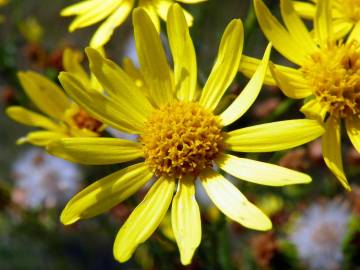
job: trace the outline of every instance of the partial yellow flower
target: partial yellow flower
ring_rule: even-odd
[[[20,106],[10,106],[6,111],[7,115],[12,119],[25,125],[41,128],[43,130],[30,132],[24,137],[19,139],[17,143],[29,143],[40,146],[46,146],[50,141],[62,138],[71,137],[91,137],[98,136],[103,128],[103,123],[92,117],[86,112],[67,97],[61,88],[41,74],[32,71],[18,72],[18,77],[23,88],[33,104],[46,116]],[[90,78],[80,64],[81,56],[78,52],[67,49],[64,51],[63,62],[65,70],[73,73],[82,83],[96,87],[96,82]]]
[[[294,68],[278,65],[270,64],[271,75],[268,71],[265,81],[266,84],[273,85],[277,84],[288,97],[299,99],[306,98],[306,104],[300,109],[307,117],[324,123],[326,131],[323,137],[322,144],[324,160],[329,168],[336,176],[345,188],[351,190],[344,172],[342,163],[340,129],[342,120],[345,120],[347,132],[354,147],[360,152],[360,68],[360,53],[359,32],[353,31],[346,42],[337,41],[333,31],[331,6],[332,8],[332,0],[318,0],[314,21],[314,35],[311,35],[293,7],[291,0],[281,0],[281,12],[285,27],[275,18],[261,0],[254,0],[256,14],[261,28],[265,35],[282,55],[299,67]],[[249,77],[255,70],[254,65],[260,61],[250,57],[244,57],[240,70]]]
[[[90,218],[106,211],[125,200],[153,178],[154,182],[144,199],[132,213],[120,230],[114,242],[114,257],[121,262],[127,261],[132,255],[137,246],[147,240],[160,224],[172,202],[171,215],[173,232],[179,248],[182,264],[189,264],[201,240],[201,222],[199,208],[195,198],[195,180],[199,179],[214,204],[228,217],[246,227],[258,230],[269,230],[272,226],[268,217],[254,205],[230,182],[215,169],[214,164],[235,177],[258,184],[277,186],[311,182],[311,178],[305,174],[270,164],[226,154],[225,150],[246,152],[273,151],[293,147],[309,141],[323,133],[323,127],[314,120],[290,120],[244,128],[228,132],[223,130],[246,112],[258,96],[268,64],[271,49],[269,45],[255,74],[241,93],[230,106],[218,115],[213,113],[225,92],[235,78],[241,58],[243,45],[243,27],[240,20],[233,20],[227,27],[221,40],[217,59],[199,98],[195,95],[197,88],[197,68],[196,55],[184,14],[179,5],[173,5],[168,12],[167,31],[174,64],[174,72],[170,68],[158,33],[147,12],[142,7],[133,11],[133,22],[137,52],[140,60],[140,71],[144,85],[138,87],[137,82],[113,62],[103,57],[94,49],[87,47],[90,68],[105,90],[105,95],[87,90],[88,86],[84,84],[70,72],[62,72],[59,77],[64,88],[70,96],[91,114],[110,126],[124,132],[139,134],[138,142],[115,138],[70,138],[51,143],[48,148],[50,153],[71,161],[88,164],[112,164],[132,161],[141,158],[136,164],[115,172],[95,182],[72,198],[61,214],[61,220],[66,226],[84,218]]]
[[[86,0],[70,6],[61,11],[61,16],[76,16],[75,20],[69,25],[69,31],[72,32],[77,29],[84,28],[103,21],[92,37],[90,42],[90,46],[96,48],[105,45],[110,39],[113,34],[115,29],[123,24],[134,7],[135,0]],[[153,22],[158,30],[160,29],[160,18],[165,21],[167,16],[168,11],[171,5],[175,2],[190,4],[194,4],[207,1],[208,0],[139,0],[138,6],[143,8],[147,11]],[[183,9],[187,23],[190,27],[193,22],[193,18],[191,14],[184,10]]]
[[[9,2],[9,0],[0,0],[0,7],[7,5]],[[0,22],[1,24],[4,20],[5,19],[3,15],[0,15]]]
[[[343,37],[352,31],[357,31],[358,37],[360,34],[360,0],[333,0],[331,8],[332,12],[332,19],[334,34],[339,38]],[[316,6],[319,1],[317,0],[311,0],[309,1],[293,1],[294,7],[300,16],[307,19],[314,19],[316,11]]]

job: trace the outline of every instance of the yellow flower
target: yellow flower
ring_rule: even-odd
[[[343,37],[351,31],[357,31],[358,35],[360,34],[360,0],[332,0],[332,18],[334,33],[339,38]],[[316,10],[316,6],[319,1],[317,0],[311,0],[310,2],[306,1],[293,1],[295,10],[303,17],[307,19],[313,19],[315,15]]]
[[[40,146],[46,146],[50,141],[67,137],[87,137],[98,136],[100,131],[103,129],[103,124],[99,121],[92,117],[77,105],[69,100],[60,87],[45,77],[38,73],[32,71],[18,72],[18,77],[23,88],[30,99],[45,116],[20,106],[10,106],[6,111],[7,115],[12,119],[22,124],[40,128],[44,130],[30,132],[24,137],[19,139],[17,143],[29,143]],[[91,80],[79,63],[81,60],[81,55],[74,51],[68,49],[64,51],[63,62],[65,70],[73,73],[80,80],[84,83],[96,87],[96,82]]]
[[[134,9],[133,20],[136,45],[144,85],[140,86],[118,66],[113,62],[104,58],[92,48],[86,48],[91,70],[105,89],[105,95],[90,90],[70,72],[61,72],[59,79],[69,95],[91,114],[109,125],[122,131],[140,135],[138,141],[131,141],[115,138],[72,138],[59,140],[50,144],[48,150],[53,154],[72,161],[87,164],[115,164],[140,159],[144,160],[104,177],[83,190],[68,203],[61,216],[61,221],[67,225],[102,213],[128,198],[153,178],[154,182],[143,201],[139,204],[119,231],[114,244],[114,256],[121,263],[129,259],[138,245],[147,240],[160,224],[172,202],[171,218],[174,235],[180,251],[182,264],[189,264],[193,255],[201,240],[201,224],[199,208],[195,198],[195,180],[199,178],[211,200],[225,215],[246,227],[259,230],[271,229],[271,221],[230,182],[214,169],[214,162],[221,169],[238,178],[263,185],[278,186],[310,182],[311,178],[304,174],[274,165],[225,154],[225,150],[247,152],[272,151],[293,147],[309,141],[323,133],[323,127],[314,120],[290,120],[244,128],[228,132],[223,130],[246,112],[259,94],[267,67],[271,46],[267,48],[264,57],[255,74],[241,93],[219,116],[212,113],[236,75],[241,57],[243,44],[243,27],[240,20],[234,20],[227,26],[221,41],[217,59],[199,99],[195,99],[197,87],[197,67],[195,51],[182,9],[176,4],[170,8],[167,20],[167,31],[174,62],[174,73],[170,68],[158,33],[146,11],[142,8]]]
[[[341,151],[341,139],[340,135],[341,119],[345,120],[348,135],[355,148],[360,151],[360,67],[360,52],[359,33],[354,30],[345,43],[341,41],[337,42],[333,34],[331,11],[331,0],[318,0],[314,22],[314,35],[311,35],[295,11],[290,0],[281,0],[281,7],[282,18],[286,26],[282,26],[270,12],[261,0],[255,0],[255,9],[259,23],[265,35],[282,55],[295,64],[300,68],[292,68],[270,63],[271,74],[268,72],[264,83],[271,85],[277,84],[288,97],[299,99],[306,98],[306,103],[300,110],[309,118],[317,119],[325,124],[326,131],[322,139],[323,156],[327,165],[346,189],[351,190],[343,169]],[[254,65],[260,61],[250,57],[244,57],[240,70],[249,77],[254,71]]]
[[[86,0],[70,6],[61,11],[61,16],[77,16],[75,20],[69,25],[69,31],[72,32],[77,29],[86,27],[103,21],[92,37],[89,45],[96,48],[105,45],[110,39],[115,29],[123,24],[129,15],[135,4],[135,0]],[[139,0],[138,5],[146,10],[158,30],[160,29],[160,22],[159,17],[166,21],[167,12],[174,1],[189,4],[194,4],[206,1],[208,0]],[[184,10],[188,26],[191,26],[193,21],[192,15]]]

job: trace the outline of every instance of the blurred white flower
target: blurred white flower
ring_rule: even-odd
[[[308,208],[295,225],[295,229],[290,236],[291,241],[296,245],[301,258],[309,267],[309,269],[318,270],[334,270],[341,269],[341,264],[343,259],[342,246],[342,242],[345,235],[350,214],[349,208],[346,204],[335,201],[331,201],[323,205],[315,204]]]
[[[15,182],[12,196],[13,201],[25,208],[34,210],[42,208],[50,208],[64,205],[73,195],[79,191],[80,187],[80,180],[83,178],[81,172],[77,165],[52,156],[40,149],[32,148],[20,156],[15,162],[12,169]]]

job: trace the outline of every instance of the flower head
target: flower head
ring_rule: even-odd
[[[98,29],[97,29],[90,42],[90,46],[96,48],[101,47],[109,41],[115,29],[123,24],[131,12],[135,4],[135,0],[92,0],[90,1],[81,1],[62,10],[61,15],[64,16],[77,16],[75,20],[69,25],[69,31],[72,32],[77,29],[86,27],[103,21]],[[147,11],[152,21],[158,30],[160,29],[160,22],[159,17],[166,21],[167,13],[171,5],[175,2],[181,2],[189,4],[194,4],[206,1],[206,0],[156,0],[140,0],[138,5]],[[185,17],[188,25],[192,26],[193,19],[192,15],[184,10]]]
[[[291,241],[295,244],[298,250],[300,257],[309,265],[310,269],[315,269],[334,270],[340,268],[343,257],[341,248],[341,244],[344,239],[350,214],[349,209],[346,204],[341,204],[335,201],[330,201],[323,205],[315,204],[309,207],[296,223],[293,231],[290,236]]]
[[[331,13],[332,11],[332,22],[334,30],[334,35],[339,38],[343,37],[352,32],[359,34],[360,28],[360,0],[332,0]],[[311,0],[311,2],[307,2],[293,1],[294,7],[298,14],[302,17],[309,19],[314,19],[316,11],[316,6],[319,1],[317,0]]]
[[[23,143],[27,142],[36,145],[45,146],[52,140],[68,137],[89,137],[98,136],[103,127],[103,123],[91,116],[76,104],[70,101],[61,88],[45,77],[33,71],[19,72],[18,76],[21,84],[27,95],[30,99],[45,116],[20,106],[10,106],[6,111],[7,115],[12,119],[22,124],[40,128],[44,130],[30,132],[24,137],[19,139],[17,143]],[[91,80],[79,63],[80,61],[80,55],[76,52],[69,49],[64,52],[63,62],[65,69],[76,75],[83,83],[93,85],[96,89],[96,82]]]
[[[57,206],[61,206],[79,190],[80,186],[80,182],[82,175],[77,165],[49,155],[43,150],[32,148],[27,151],[14,163],[12,171],[15,181],[15,185],[12,197],[14,201],[25,208],[36,210],[44,207],[47,208],[51,208]]]
[[[244,152],[271,151],[292,147],[311,140],[323,132],[323,128],[314,120],[291,120],[251,127],[225,132],[224,127],[231,124],[244,114],[255,100],[261,88],[266,71],[271,47],[267,49],[256,73],[242,92],[227,109],[218,115],[213,114],[215,109],[236,75],[242,53],[243,39],[243,28],[240,20],[233,20],[227,27],[221,40],[218,57],[199,98],[195,94],[198,88],[196,56],[183,11],[177,4],[170,8],[167,20],[168,37],[174,63],[174,72],[170,68],[157,31],[146,11],[140,7],[133,12],[133,19],[135,38],[143,84],[139,85],[118,66],[91,48],[86,49],[90,64],[90,68],[104,88],[105,94],[87,90],[87,86],[70,72],[61,73],[59,79],[70,96],[84,108],[108,125],[123,131],[140,135],[137,142],[116,138],[70,138],[51,143],[48,148],[51,153],[69,160],[89,164],[111,164],[125,162],[142,158],[138,163],[104,177],[77,194],[68,204],[61,215],[62,223],[68,224],[100,214],[126,199],[152,178],[156,179],[143,201],[139,204],[119,231],[114,244],[114,257],[121,262],[128,260],[138,245],[145,241],[157,228],[172,202],[171,216],[173,229],[183,264],[189,264],[193,255],[201,240],[201,224],[199,208],[195,198],[195,182],[198,178],[212,201],[225,215],[246,227],[259,230],[271,229],[271,221],[229,181],[214,169],[214,164],[233,176],[255,183],[274,186],[310,182],[310,176],[270,164],[237,157],[225,153],[225,149]]]
[[[264,81],[268,84],[277,84],[287,96],[298,99],[306,97],[306,103],[300,110],[308,117],[324,123],[326,131],[322,140],[323,156],[327,165],[346,189],[350,189],[347,179],[343,170],[341,153],[340,132],[341,121],[345,119],[347,132],[355,148],[360,152],[360,120],[359,116],[360,68],[360,50],[359,37],[356,31],[353,31],[346,41],[337,41],[333,31],[331,6],[332,0],[317,0],[316,13],[314,19],[314,36],[310,33],[295,11],[291,1],[287,0],[281,0],[281,11],[285,27],[273,16],[261,0],[254,0],[257,17],[260,25],[267,38],[273,43],[275,48],[285,57],[299,67],[293,68],[278,65],[270,64],[271,75],[269,73]],[[253,64],[259,61],[247,56],[240,68],[247,75],[251,74],[254,70]]]

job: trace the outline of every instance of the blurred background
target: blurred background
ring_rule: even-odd
[[[53,269],[88,269],[143,269],[148,270],[183,269],[224,270],[247,269],[319,269],[323,270],[360,269],[360,155],[344,140],[344,163],[353,191],[345,192],[323,163],[320,142],[316,141],[295,149],[274,153],[245,155],[251,158],[270,162],[308,173],[313,177],[313,183],[281,188],[266,187],[233,179],[233,183],[252,201],[271,217],[275,228],[269,232],[251,231],[226,219],[211,203],[199,186],[198,199],[202,209],[203,239],[190,267],[185,268],[180,264],[178,251],[171,230],[170,218],[166,217],[159,229],[147,242],[139,247],[130,261],[119,265],[114,259],[112,253],[113,240],[121,225],[144,195],[145,189],[106,214],[66,227],[59,222],[59,214],[69,198],[89,183],[115,170],[116,166],[82,166],[64,161],[48,155],[42,149],[27,145],[16,145],[16,140],[31,130],[8,119],[4,112],[7,106],[19,104],[29,108],[34,108],[22,90],[16,75],[19,70],[35,70],[57,83],[57,75],[62,69],[62,52],[67,47],[81,50],[87,45],[96,26],[70,33],[66,30],[72,18],[63,18],[58,14],[62,8],[76,2],[71,0],[10,0],[4,2],[0,8],[0,220],[0,270]],[[184,6],[196,18],[191,33],[196,48],[200,83],[205,81],[215,59],[220,39],[226,25],[234,18],[241,18],[245,25],[245,54],[261,57],[267,44],[257,25],[249,0],[210,0],[201,4]],[[285,119],[304,118],[298,110],[302,103],[285,98],[278,89],[265,87],[250,111],[229,129]],[[124,56],[131,57],[136,63],[136,54],[132,37],[131,18],[119,28],[106,48],[107,56],[119,64]],[[226,96],[229,103],[240,91],[248,80],[239,74],[235,83],[230,88]],[[268,6],[278,15],[278,0],[267,1]],[[276,62],[284,62],[274,50],[271,58]]]

